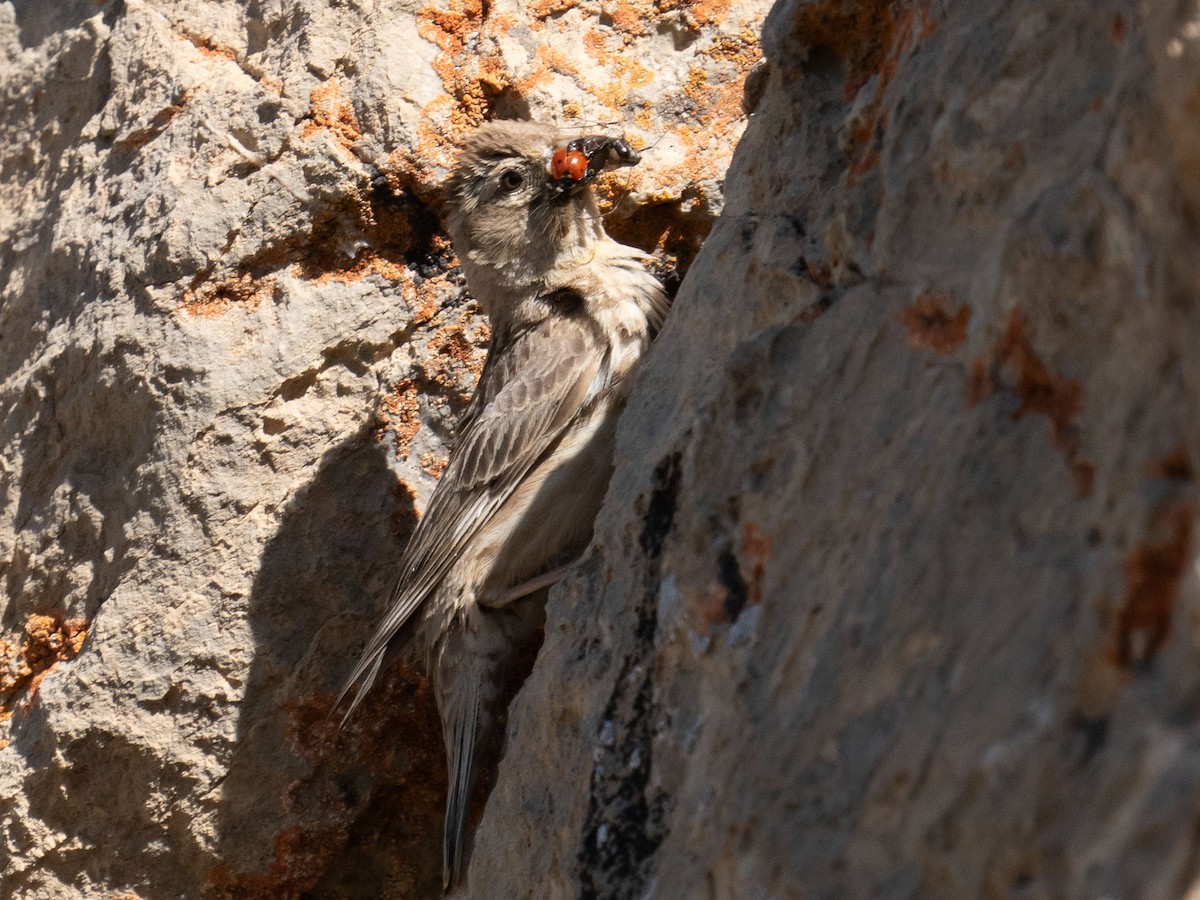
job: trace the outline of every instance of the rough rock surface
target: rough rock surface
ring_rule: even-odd
[[[400,669],[343,733],[328,720],[334,694],[384,605],[400,549],[445,462],[447,437],[471,389],[488,340],[438,223],[439,189],[460,137],[486,116],[534,115],[567,123],[610,122],[647,150],[645,165],[604,184],[612,231],[657,252],[665,274],[684,270],[722,206],[720,182],[744,125],[741,83],[760,55],[764,0],[685,5],[668,3],[272,0],[16,0],[0,3],[0,586],[0,895],[7,897],[420,897],[439,893],[444,767],[436,714],[420,677]]]
[[[444,773],[433,705],[419,676],[398,668],[344,733],[326,720],[331,697],[382,604],[398,550],[433,483],[486,341],[437,226],[437,191],[457,138],[487,114],[613,122],[652,148],[643,167],[607,183],[611,230],[683,271],[718,213],[623,421],[618,466],[591,552],[551,598],[544,646],[510,713],[507,748],[479,826],[467,893],[479,897],[1182,897],[1195,888],[1200,797],[1200,624],[1194,553],[1200,191],[1200,20],[1191,4],[812,2],[743,2],[400,2],[0,2],[0,444],[0,894],[17,897],[435,897]],[[744,100],[755,109],[722,190]],[[760,26],[769,67],[753,71]]]
[[[623,421],[616,474],[590,555],[552,601],[539,663],[512,710],[508,752],[482,824],[473,872],[491,876],[480,896],[518,896],[526,884],[554,885],[553,896],[624,898],[1179,898],[1200,892],[1200,656],[1195,554],[1198,367],[1200,14],[1193,4],[779,2],[763,29],[769,79],[726,180],[726,206],[688,277]]]

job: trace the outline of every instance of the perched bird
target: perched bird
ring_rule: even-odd
[[[482,125],[468,140],[449,183],[447,226],[471,291],[490,320],[492,338],[480,380],[462,419],[449,463],[402,557],[400,579],[387,611],[339,697],[361,682],[349,712],[361,701],[387,659],[413,637],[424,650],[443,726],[449,777],[443,849],[445,887],[457,885],[465,871],[467,811],[479,754],[494,727],[506,671],[524,637],[540,626],[543,610],[527,598],[556,581],[586,547],[611,474],[616,422],[630,389],[631,377],[667,314],[670,301],[639,250],[615,242],[605,232],[590,184],[605,167],[635,165],[641,157],[624,140],[602,135],[573,136],[538,123],[501,121]]]

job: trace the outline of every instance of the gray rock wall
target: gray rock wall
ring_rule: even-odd
[[[438,189],[458,138],[487,114],[616,123],[649,149],[644,166],[605,185],[610,229],[688,277],[623,422],[618,467],[591,551],[551,599],[544,646],[509,715],[507,747],[479,825],[467,894],[478,897],[1186,897],[1200,876],[1195,829],[1200,816],[1198,617],[1194,548],[1200,180],[1200,20],[1189,4],[795,2],[714,2],[397,3],[13,0],[0,5],[0,894],[18,897],[436,897],[444,774],[433,703],[419,673],[396,668],[346,732],[326,720],[334,691],[381,608],[397,555],[436,478],[487,341],[438,226]]]
[[[1197,344],[1197,12],[1183,5],[806,3],[782,0],[763,32],[770,77],[726,181],[726,206],[689,276],[623,423],[618,468],[592,553],[551,605],[543,653],[512,713],[509,749],[482,827],[475,871],[506,873],[478,896],[512,896],[528,883],[557,884],[560,897],[1185,898],[1200,888],[1195,825],[1200,807],[1200,708],[1195,560]]]
[[[417,897],[437,894],[445,773],[435,712],[420,674],[401,670],[344,733],[327,721],[334,695],[386,600],[398,554],[445,461],[448,435],[471,390],[488,340],[438,222],[439,189],[459,139],[487,114],[616,123],[648,151],[645,166],[604,184],[612,230],[657,252],[665,272],[685,269],[722,205],[720,182],[743,126],[742,79],[757,59],[765,2],[646,7],[609,3],[424,2],[17,0],[0,3],[0,599],[0,895],[7,897]]]

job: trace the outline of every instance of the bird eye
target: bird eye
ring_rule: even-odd
[[[520,187],[524,181],[524,176],[519,170],[509,169],[502,173],[500,177],[500,184],[503,189],[507,191],[513,191]]]

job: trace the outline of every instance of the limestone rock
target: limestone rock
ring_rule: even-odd
[[[513,709],[509,748],[480,833],[474,872],[496,874],[478,896],[509,896],[527,884],[556,884],[555,896],[622,898],[979,897],[1193,897],[1199,886],[1194,825],[1200,795],[1196,569],[1197,230],[1195,225],[1197,21],[1183,4],[907,4],[780,0],[764,28],[768,82],[726,180],[726,206],[688,278],[622,423],[618,466],[591,554],[553,600],[539,663]]]
[[[401,668],[344,732],[329,721],[333,696],[386,601],[400,549],[445,462],[448,436],[473,386],[489,333],[474,309],[438,220],[439,190],[459,139],[486,116],[524,116],[621,128],[647,155],[636,175],[609,177],[603,189],[613,231],[656,252],[666,273],[684,271],[722,205],[720,183],[746,119],[740,109],[744,77],[758,59],[764,0],[695,6],[586,2],[235,2],[231,0],[14,0],[0,3],[0,612],[0,895],[15,897],[417,897],[439,893],[444,763],[432,700],[419,674]]]
[[[399,550],[434,482],[487,341],[436,220],[438,189],[458,138],[487,114],[611,122],[647,148],[644,165],[605,184],[610,230],[688,275],[623,420],[616,472],[591,550],[551,597],[544,646],[509,715],[506,749],[479,824],[466,894],[475,897],[1184,897],[1195,891],[1200,679],[1195,555],[1197,350],[1200,25],[1187,4],[1022,2],[1006,5],[780,0],[771,11],[753,2],[383,3],[9,0],[0,13],[0,717],[0,888],[11,897],[436,897],[444,778],[434,706],[419,674],[398,666],[342,733],[327,718],[333,694],[384,601]]]

